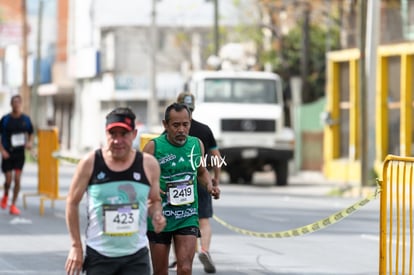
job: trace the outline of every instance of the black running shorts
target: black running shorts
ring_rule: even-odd
[[[161,244],[171,244],[172,239],[173,235],[193,235],[197,237],[197,238],[201,237],[199,228],[195,226],[191,226],[187,227],[181,228],[175,231],[156,233],[153,231],[148,231],[147,234],[149,241],[149,242]]]
[[[2,170],[3,173],[8,172],[14,170],[22,170],[25,162],[25,157],[24,150],[23,152],[19,153],[21,152],[15,153],[16,152],[9,153],[10,155],[11,156],[7,159],[2,158],[2,162],[1,166]]]
[[[126,256],[118,257],[109,257],[102,255],[95,250],[87,246],[86,253],[83,268],[87,275],[108,275],[112,274],[123,275],[134,275],[139,274],[150,275],[151,273],[149,254],[149,251],[147,247],[144,247],[134,254]]]

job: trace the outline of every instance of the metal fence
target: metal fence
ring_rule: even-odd
[[[379,274],[383,275],[388,274],[413,274],[413,258],[414,230],[413,225],[414,221],[413,214],[413,197],[414,189],[412,184],[414,171],[414,157],[401,157],[392,155],[388,155],[383,164],[383,170],[381,184],[380,226],[380,261]]]

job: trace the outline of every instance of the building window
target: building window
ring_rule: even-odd
[[[113,32],[106,32],[103,39],[102,56],[102,71],[113,71],[115,68],[115,36]]]
[[[414,40],[414,1],[406,0],[402,0],[401,5],[401,12],[403,23],[403,34],[405,39],[410,40]]]

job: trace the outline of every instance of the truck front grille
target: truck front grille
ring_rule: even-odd
[[[276,128],[276,120],[270,120],[248,119],[222,119],[221,122],[221,127],[222,131],[235,132],[274,132]]]

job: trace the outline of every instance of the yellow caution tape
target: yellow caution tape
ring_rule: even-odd
[[[289,230],[284,231],[270,232],[258,232],[245,229],[234,226],[226,222],[214,214],[213,218],[219,223],[230,230],[240,234],[263,238],[283,238],[294,237],[303,235],[315,232],[340,221],[358,210],[364,206],[372,200],[377,198],[377,196],[380,192],[380,187],[377,181],[378,186],[375,192],[346,208],[333,214],[328,217],[307,225],[297,228]],[[53,157],[73,164],[77,164],[80,160],[77,158],[71,157],[60,155],[60,153],[58,152],[53,153]]]
[[[80,160],[81,159],[77,158],[66,156],[61,155],[59,152],[54,152],[52,155],[54,158],[68,162],[74,164],[78,164]]]
[[[315,232],[335,223],[336,223],[350,215],[364,206],[369,202],[377,197],[378,193],[381,191],[378,187],[374,193],[369,195],[363,199],[342,210],[337,212],[330,216],[313,223],[297,228],[291,230],[275,232],[258,232],[240,228],[232,225],[226,222],[215,215],[213,215],[214,220],[230,230],[238,233],[255,237],[266,238],[283,238],[294,237],[303,235]]]

